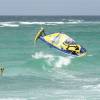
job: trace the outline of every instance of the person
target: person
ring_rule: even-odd
[[[75,44],[75,42],[72,38],[68,38],[65,42],[67,44]]]
[[[3,76],[4,70],[4,68],[2,64],[1,63],[0,70],[0,75]]]

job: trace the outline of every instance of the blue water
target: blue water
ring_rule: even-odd
[[[67,100],[99,100],[100,98],[100,52],[100,46],[99,48],[100,40],[100,16],[0,16],[0,64],[5,68],[3,76],[0,77],[0,99],[3,100],[7,99],[12,100]],[[55,48],[51,48],[44,43],[39,40],[35,46],[34,45],[34,37],[35,33],[39,30],[41,26],[45,28],[46,33],[59,32],[64,32],[73,38],[80,44],[84,46],[87,50],[87,52],[86,56],[82,57],[73,57],[66,55],[59,51],[54,49]]]

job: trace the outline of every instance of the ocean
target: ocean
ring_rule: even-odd
[[[0,67],[4,67],[4,71],[3,76],[0,76],[0,100],[100,100],[100,16],[0,16]],[[87,49],[87,53],[85,56],[81,57],[72,57],[59,51],[54,48],[51,48],[41,41],[39,40],[35,46],[34,45],[34,39],[35,33],[39,30],[41,26],[45,28],[45,31],[49,33],[56,32],[63,32],[67,34],[75,40],[80,44]]]

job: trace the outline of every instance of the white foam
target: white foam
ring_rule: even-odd
[[[80,20],[70,20],[67,22],[60,21],[58,22],[19,22],[19,24],[28,25],[34,24],[39,25],[55,25],[68,24],[77,24],[83,22]]]
[[[19,27],[19,25],[15,24],[2,24],[3,26],[10,27]]]
[[[19,24],[26,25],[31,25],[35,23],[31,22],[19,22]]]
[[[71,24],[75,24],[82,23],[84,21],[82,20],[68,20],[68,22],[66,23]]]
[[[39,25],[55,25],[60,24],[64,24],[64,22],[19,22],[19,24],[28,25],[34,24]]]
[[[87,85],[81,87],[84,89],[88,89],[93,90],[100,91],[100,84],[96,84],[98,85]]]
[[[8,97],[10,98],[0,98],[0,100],[26,100],[28,99],[22,98],[12,98]]]
[[[46,54],[42,52],[36,52],[33,56],[32,54],[32,58],[37,59],[44,59],[50,66],[53,60],[54,60],[54,56],[50,54]]]
[[[37,52],[31,56],[33,57],[31,58],[38,59],[44,59],[48,64],[58,68],[62,68],[61,67],[69,65],[71,63],[71,59],[69,57],[57,56],[56,56],[52,54],[48,54],[41,52]]]
[[[18,23],[17,25],[16,23],[17,22],[0,22],[1,27],[19,27]]]
[[[55,62],[55,67],[61,68],[62,66],[66,65],[66,66],[70,64],[71,63],[71,59],[68,59],[70,58],[60,56],[57,62]]]
[[[69,24],[74,24],[87,23],[100,23],[100,22],[86,22],[83,20],[75,20],[71,19],[73,20],[68,20],[67,22],[66,20],[55,22],[57,21],[50,21],[52,22],[48,21],[18,21],[4,22],[0,22],[0,27],[18,27],[20,25],[56,25]]]
[[[43,59],[48,59],[53,58],[53,55],[42,53],[44,52],[37,52],[33,55],[32,56],[33,58],[38,59],[45,58]]]

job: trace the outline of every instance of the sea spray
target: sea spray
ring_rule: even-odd
[[[43,52],[34,52],[36,53],[32,55],[33,60],[34,59],[38,59],[36,60],[40,59],[44,59],[48,64],[58,68],[62,68],[61,67],[69,65],[71,62],[71,58],[69,57],[58,56],[51,54],[46,54]]]

